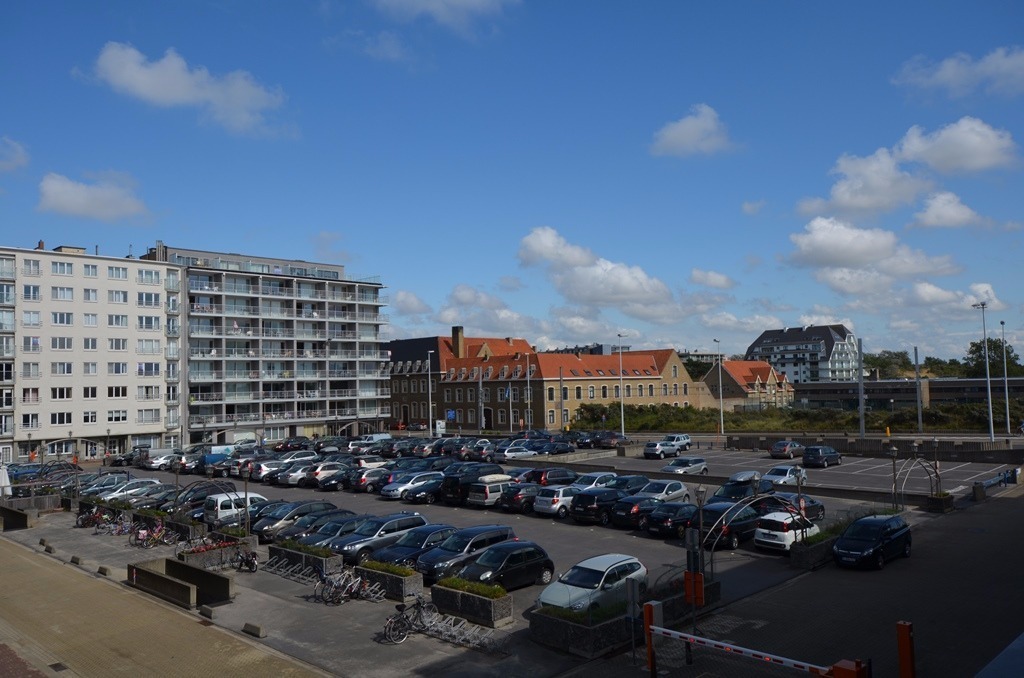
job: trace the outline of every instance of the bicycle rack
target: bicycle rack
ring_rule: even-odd
[[[264,571],[272,573],[276,573],[277,567],[279,562],[279,558],[275,556],[275,557],[269,559],[263,567]]]

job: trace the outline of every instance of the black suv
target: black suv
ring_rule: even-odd
[[[573,497],[570,504],[569,514],[575,522],[597,522],[603,525],[608,525],[611,521],[611,515],[613,507],[618,500],[629,495],[626,491],[618,489],[611,489],[604,487],[587,488]]]
[[[543,486],[535,483],[515,483],[502,491],[497,503],[504,510],[520,512],[525,514],[533,512],[534,503],[539,492]]]
[[[833,557],[838,566],[854,567],[866,565],[879,569],[883,568],[887,560],[899,557],[910,557],[912,542],[910,527],[900,515],[871,515],[860,518],[849,525],[833,546]]]
[[[705,548],[712,549],[719,545],[723,545],[730,550],[738,549],[739,543],[753,538],[760,517],[756,510],[750,507],[728,502],[716,502],[705,505],[701,511],[700,525],[702,529],[702,541]]]
[[[500,465],[492,463],[468,463],[449,474],[448,469],[445,470],[446,477],[442,480],[441,489],[441,498],[446,504],[463,505],[468,495],[470,486],[478,481],[480,477],[488,475],[503,474],[504,470]]]
[[[759,494],[770,494],[775,492],[775,485],[769,480],[761,477],[758,472],[745,471],[735,474],[725,483],[709,498],[709,502],[722,501],[735,502]]]
[[[517,538],[511,527],[502,525],[483,525],[466,528],[456,531],[438,546],[421,554],[417,559],[414,568],[423,575],[424,582],[432,583],[457,573],[462,567],[475,561],[482,551],[492,545]]]
[[[561,468],[539,468],[533,470],[526,474],[523,482],[530,482],[545,486],[558,485],[569,485],[576,481],[579,477],[578,473],[569,469]]]

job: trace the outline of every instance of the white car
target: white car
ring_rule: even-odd
[[[644,497],[652,497],[666,502],[677,501],[687,503],[691,500],[687,486],[683,482],[672,480],[656,480],[650,482],[642,488],[633,496]]]
[[[314,466],[310,464],[301,464],[281,474],[278,478],[277,484],[282,485],[292,485],[299,486],[299,483],[305,480],[306,475]]]
[[[709,471],[705,459],[701,457],[678,457],[659,471],[666,473],[707,475]]]
[[[495,462],[506,462],[515,459],[538,456],[537,450],[531,450],[521,445],[516,444],[509,447],[504,450],[498,450],[494,455]]]
[[[569,506],[573,497],[584,488],[571,485],[543,486],[538,492],[534,500],[533,509],[536,514],[553,515],[564,519],[568,514]]]
[[[380,492],[380,497],[388,499],[406,499],[410,492],[414,491],[423,485],[431,481],[444,478],[443,472],[432,471],[434,472],[411,472],[400,476],[394,481],[383,487]]]
[[[807,482],[807,475],[805,469],[799,466],[787,465],[772,467],[762,477],[767,480],[771,481],[774,485],[794,485]]]
[[[641,595],[647,588],[647,568],[634,556],[619,554],[606,554],[587,559],[576,564],[543,590],[537,601],[538,607],[548,606],[574,610],[588,610],[611,607],[626,600],[626,580],[631,579],[639,580]]]
[[[603,487],[616,478],[617,474],[613,472],[590,472],[580,475],[571,485],[581,489],[593,487]]]
[[[143,462],[143,467],[148,469],[165,471],[171,469],[175,464],[179,464],[182,458],[182,454],[170,453],[165,454],[161,454],[155,457],[151,456]]]
[[[100,494],[99,498],[107,500],[125,499],[130,496],[140,493],[147,489],[152,485],[156,485],[162,482],[155,478],[141,478],[131,480],[115,487],[108,491]]]
[[[771,550],[789,552],[792,544],[819,533],[819,527],[810,520],[799,515],[782,512],[774,512],[761,517],[758,522],[754,537],[754,543],[756,547]]]

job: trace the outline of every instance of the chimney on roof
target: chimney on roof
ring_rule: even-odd
[[[44,242],[41,238],[38,242],[37,246],[35,249],[40,251],[45,249],[45,244]]]
[[[452,346],[455,358],[465,358],[465,347],[464,326],[453,326],[452,331]]]

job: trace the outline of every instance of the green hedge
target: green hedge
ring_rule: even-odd
[[[330,558],[337,555],[330,548],[318,547],[302,544],[295,540],[288,539],[277,545],[281,548],[289,550],[296,551],[323,558]]]
[[[462,579],[458,577],[450,577],[438,581],[437,584],[443,587],[473,594],[492,599],[500,598],[506,596],[507,592],[501,585],[490,585],[477,582],[473,582]]]
[[[359,565],[366,569],[382,572],[402,577],[407,577],[415,574],[415,570],[409,567],[396,564],[379,562],[379,561],[368,560]]]
[[[626,612],[627,606],[624,601],[608,607],[600,607],[595,610],[573,610],[565,608],[546,606],[537,607],[534,612],[585,626],[592,626],[617,617],[623,616]]]

